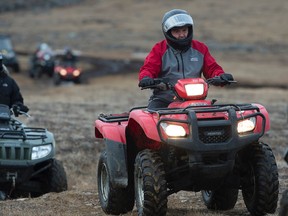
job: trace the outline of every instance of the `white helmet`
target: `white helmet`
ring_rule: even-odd
[[[163,17],[162,22],[162,30],[165,37],[169,45],[178,50],[184,50],[190,47],[193,36],[193,27],[194,23],[192,17],[187,12],[187,11],[179,9],[173,9],[173,10],[166,12]],[[185,26],[188,26],[188,34],[187,38],[183,39],[177,39],[173,37],[170,30],[176,27],[181,27]]]

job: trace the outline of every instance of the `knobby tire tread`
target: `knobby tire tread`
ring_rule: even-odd
[[[274,155],[271,149],[267,144],[263,143],[253,144],[250,150],[249,149],[250,154],[249,159],[250,163],[254,170],[255,176],[255,190],[252,197],[248,197],[244,188],[242,192],[245,204],[252,215],[256,216],[261,215],[268,213],[275,213],[277,206],[279,189],[278,170]]]
[[[136,164],[141,166],[144,184],[143,183],[144,191],[144,201],[143,212],[142,216],[156,216],[166,215],[167,209],[167,185],[165,177],[164,165],[158,153],[148,149],[139,153],[136,159]]]

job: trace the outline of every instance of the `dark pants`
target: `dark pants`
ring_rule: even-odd
[[[150,100],[148,105],[148,109],[150,109],[154,110],[158,108],[164,108],[169,107],[167,106],[171,103],[170,102],[162,100],[163,99],[156,98],[154,98]]]

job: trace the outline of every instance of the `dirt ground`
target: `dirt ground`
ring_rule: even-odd
[[[40,81],[30,79],[27,72],[29,57],[21,54],[20,58],[22,70],[19,74],[11,73],[20,86],[31,116],[29,119],[20,117],[27,125],[44,127],[54,133],[57,145],[57,158],[63,162],[68,176],[68,191],[60,193],[50,193],[37,198],[25,198],[0,202],[0,215],[48,215],[105,215],[98,202],[96,174],[98,157],[104,145],[94,137],[94,122],[100,113],[115,113],[127,111],[134,106],[145,105],[150,94],[149,90],[141,91],[138,87],[137,73],[139,68],[129,66],[136,58],[140,62],[155,42],[163,38],[160,27],[163,13],[174,8],[182,8],[191,12],[195,22],[195,38],[208,44],[212,53],[225,70],[233,74],[238,83],[236,88],[210,88],[209,98],[216,98],[219,102],[242,103],[253,102],[263,104],[268,110],[271,120],[271,129],[262,139],[272,147],[277,162],[280,182],[280,198],[284,189],[288,188],[288,179],[287,166],[282,157],[287,147],[288,127],[288,99],[287,94],[288,84],[287,68],[288,30],[285,26],[288,19],[288,4],[286,0],[263,0],[253,4],[250,0],[235,1],[223,0],[190,1],[182,0],[151,1],[123,0],[97,1],[85,0],[80,4],[56,8],[25,10],[1,13],[0,18],[1,33],[10,33],[16,50],[32,52],[38,43],[44,41],[52,45],[53,49],[60,49],[68,45],[82,52],[82,55],[91,56],[111,60],[109,67],[113,72],[103,76],[104,66],[95,68],[90,64],[82,63],[84,71],[89,69],[89,80],[83,84],[75,85],[68,83],[55,87],[51,79],[43,77]],[[222,212],[212,212],[207,210],[201,199],[200,193],[188,192],[180,192],[169,197],[167,215],[173,216],[182,215],[188,216],[211,215],[249,215],[240,194],[237,204],[233,210]],[[121,73],[117,63],[119,59],[127,63],[127,72]],[[124,215],[137,215],[136,209]]]

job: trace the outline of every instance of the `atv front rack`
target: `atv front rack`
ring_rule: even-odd
[[[229,139],[233,137],[238,137],[241,141],[256,140],[264,135],[266,124],[266,120],[265,116],[261,113],[259,107],[251,104],[220,104],[222,105],[206,106],[197,107],[193,106],[190,106],[183,109],[175,108],[177,109],[171,109],[151,110],[148,111],[152,112],[157,113],[159,117],[164,116],[159,120],[157,124],[157,128],[160,138],[162,142],[175,142],[169,139],[165,139],[161,131],[160,123],[165,122],[185,123],[191,125],[191,129],[192,133],[184,139],[193,140],[200,140],[204,143],[214,143],[215,139],[218,142],[225,142]],[[257,133],[253,134],[246,134],[243,136],[239,136],[234,132],[237,131],[237,125],[239,121],[246,119],[252,118],[253,117],[258,117],[262,118],[262,124],[261,131]],[[229,116],[227,120],[223,119],[215,119],[211,118],[198,120],[196,113],[215,113],[226,112]],[[220,127],[225,133],[220,140],[217,134],[214,139],[213,135],[209,137],[209,141],[205,141],[205,135],[202,134],[213,134],[213,130],[218,131]],[[188,116],[187,120],[178,120],[174,118],[165,118],[165,115],[179,115],[184,114]],[[253,113],[246,115],[242,115],[241,111],[254,111]],[[180,142],[179,140],[176,142]]]
[[[255,110],[258,112],[259,112],[259,108],[256,106],[251,105],[253,104],[226,104],[216,105],[214,104],[213,106],[209,105],[202,105],[198,106],[192,105],[193,106],[188,106],[185,108],[166,108],[152,109],[148,109],[148,111],[152,113],[156,113],[160,115],[179,114],[186,114],[191,110],[195,111],[196,112],[204,112],[202,113],[209,112],[216,112],[227,111],[227,110],[232,108],[233,109],[236,111]]]
[[[0,130],[0,139],[15,139],[30,140],[43,139],[47,138],[46,133],[46,129],[42,128],[36,128],[28,127],[24,127],[24,128],[18,131],[16,130]]]

